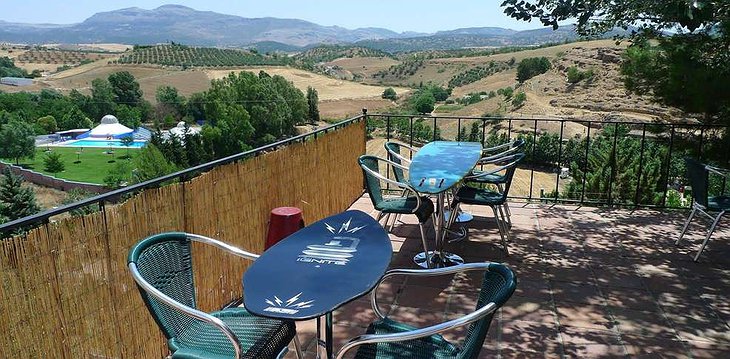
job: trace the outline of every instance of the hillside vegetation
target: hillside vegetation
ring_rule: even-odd
[[[293,62],[289,57],[276,55],[262,55],[256,52],[244,50],[212,48],[208,47],[194,47],[177,44],[170,45],[136,46],[131,53],[124,55],[114,62],[120,64],[148,64],[169,66],[194,67],[222,67],[264,65],[288,65]]]

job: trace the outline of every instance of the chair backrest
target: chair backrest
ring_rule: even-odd
[[[483,307],[490,302],[494,302],[498,308],[502,307],[513,294],[517,284],[517,279],[515,273],[505,265],[497,263],[490,263],[489,270],[485,272],[476,307],[477,310]],[[465,338],[461,344],[462,350],[457,357],[459,359],[476,359],[479,354],[486,337],[488,331],[493,317],[497,310],[481,319],[471,324],[468,329]]]
[[[387,141],[384,145],[388,154],[388,159],[398,164],[403,165],[400,160],[397,156],[393,156],[391,153],[401,154],[401,146],[398,142],[393,142]],[[401,182],[406,182],[405,175],[403,169],[393,166],[391,166],[396,181]]]
[[[136,244],[129,253],[128,263],[134,263],[145,282],[181,304],[196,309],[196,297],[194,284],[191,251],[191,241],[184,232],[168,232],[149,237]],[[137,285],[144,302],[160,328],[168,340],[175,338],[186,328],[190,327],[195,319],[165,304],[146,292],[141,286]]]
[[[374,156],[364,155],[359,157],[358,161],[362,169],[364,177],[366,181],[366,189],[373,204],[376,209],[380,209],[380,205],[383,201],[382,190],[380,180],[369,173],[364,169],[367,168],[379,174],[379,168],[378,164],[379,158]]]
[[[689,179],[693,198],[696,203],[704,207],[708,207],[708,180],[709,172],[703,164],[690,157],[685,157],[685,160],[687,175]]]
[[[516,170],[519,163],[524,159],[525,155],[524,153],[519,153],[502,158],[503,164],[508,164],[507,168],[505,168],[505,181],[506,179],[504,190],[502,194],[503,196],[503,200],[507,199],[508,194],[514,174]]]

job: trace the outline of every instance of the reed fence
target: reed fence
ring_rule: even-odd
[[[2,240],[0,248],[0,322],[0,358],[56,357],[61,358],[153,358],[168,355],[164,338],[144,306],[126,266],[127,253],[134,244],[146,236],[165,231],[186,231],[213,237],[258,254],[263,250],[270,209],[281,206],[296,206],[303,210],[305,222],[310,223],[348,208],[362,193],[362,176],[356,159],[365,152],[365,121],[360,121],[308,140],[240,161],[219,166],[190,180],[144,190],[119,204],[103,206],[100,212],[47,223],[22,235]],[[241,295],[241,277],[250,263],[195,242],[194,253],[195,277],[200,309],[210,311]]]

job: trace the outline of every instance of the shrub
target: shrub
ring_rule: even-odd
[[[518,108],[522,106],[526,100],[526,96],[525,92],[520,91],[522,92],[517,93],[512,100],[512,105],[514,108]]]
[[[381,97],[384,99],[389,99],[394,101],[397,99],[397,95],[394,89],[390,87],[386,89],[385,89],[382,94]]]
[[[567,77],[567,81],[570,83],[576,83],[582,80],[589,80],[593,78],[594,74],[593,69],[590,69],[586,71],[581,71],[575,66],[571,66],[573,67],[568,68]]]
[[[550,61],[545,57],[538,58],[527,58],[522,60],[519,64],[517,70],[517,79],[519,82],[523,82],[533,77],[543,73],[547,72],[551,67]]]

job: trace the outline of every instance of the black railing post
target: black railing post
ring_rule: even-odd
[[[590,136],[592,121],[588,121],[587,135],[586,140],[586,145],[584,159],[584,168],[582,184],[581,197],[580,203],[582,206],[585,199],[585,194],[586,184],[588,169],[588,160],[590,144]]]
[[[390,134],[391,128],[391,116],[386,116],[386,139],[388,142],[391,138],[391,132]]]
[[[437,118],[435,117],[433,117],[433,141],[436,141],[437,139],[436,133],[437,127]]]
[[[486,145],[485,140],[486,142],[486,125],[487,121],[486,119],[482,119],[482,131],[481,142],[483,147],[487,146]]]
[[[700,162],[702,161],[703,147],[704,132],[704,128],[701,128],[700,131],[700,135],[698,153],[698,161]]]
[[[509,140],[513,139],[511,137],[512,124],[512,120],[510,117],[508,120],[508,140]]]
[[[616,123],[614,127],[614,135],[612,148],[611,159],[611,168],[609,178],[608,196],[607,201],[608,206],[612,206],[612,199],[613,181],[615,180],[616,162],[617,164],[616,155],[616,150],[618,130],[618,123]]]
[[[669,182],[669,178],[671,167],[671,163],[673,151],[673,145],[675,134],[675,125],[671,125],[671,129],[670,142],[667,161],[667,168],[665,174],[664,194],[662,198],[661,207],[664,208],[666,207],[666,198],[668,190]]]
[[[410,117],[409,118],[409,129],[410,135],[409,133],[410,142],[409,144],[412,148],[414,143],[413,141],[414,135],[413,131],[414,123],[414,117],[412,116]],[[412,156],[412,153],[411,154]]]
[[[535,153],[537,138],[537,119],[534,120],[533,137],[533,141],[531,155],[533,164],[530,167],[530,180],[529,193],[528,200],[532,199],[533,186],[534,176],[534,169],[536,161],[535,160]]]
[[[646,124],[644,122],[642,130],[642,136],[640,153],[638,173],[636,189],[635,196],[635,208],[638,207],[640,198],[641,175],[642,175],[644,156],[645,145],[646,131]]]
[[[559,150],[557,162],[558,169],[558,173],[556,177],[555,194],[554,203],[557,203],[559,195],[559,188],[560,176],[562,172],[562,159],[563,141],[562,143],[564,132],[564,128],[565,120],[561,119],[560,121],[561,125],[560,129],[559,146]]]

